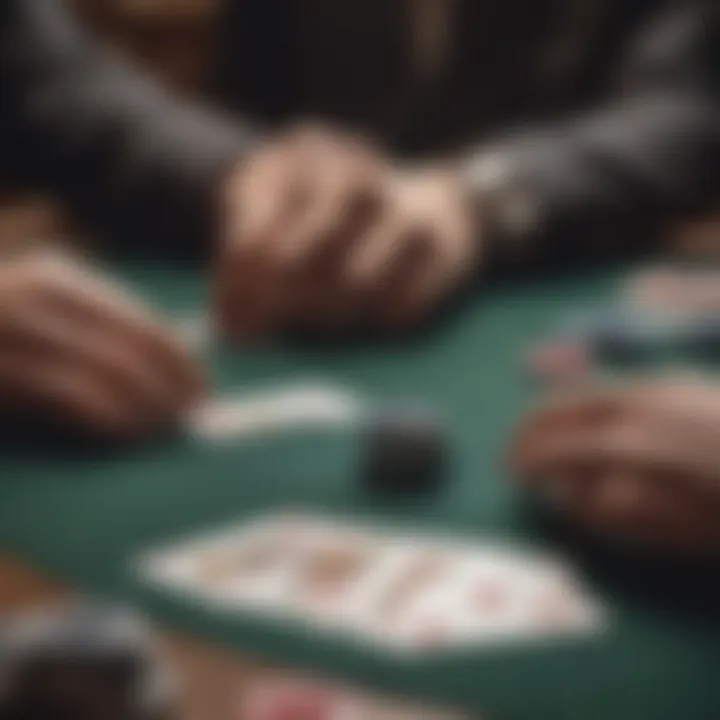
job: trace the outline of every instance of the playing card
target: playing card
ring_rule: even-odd
[[[216,607],[231,609],[238,607],[251,607],[256,611],[273,612],[285,593],[289,592],[290,576],[289,569],[294,561],[295,540],[291,523],[278,518],[274,524],[255,523],[208,534],[172,547],[147,554],[140,563],[140,575],[156,586],[165,587]]]
[[[458,574],[455,587],[442,598],[448,615],[454,619],[453,629],[458,642],[464,642],[475,645],[493,642],[507,642],[546,638],[597,631],[602,623],[602,613],[599,606],[580,585],[579,581],[566,565],[548,558],[526,557],[519,553],[497,552],[487,549],[475,558],[469,560]]]
[[[394,541],[382,567],[376,572],[364,599],[364,612],[355,623],[362,633],[406,652],[433,652],[463,646],[477,647],[516,640],[537,640],[563,635],[592,633],[599,630],[604,617],[599,604],[586,593],[568,566],[553,558],[487,542],[469,547],[462,543],[416,537],[410,542]]]
[[[351,391],[320,384],[298,383],[294,385],[262,391],[252,391],[210,399],[192,410],[185,419],[185,426],[191,436],[207,442],[223,442],[297,429],[302,430],[312,427],[335,426],[353,422],[361,411],[361,403]]]
[[[601,604],[586,591],[573,569],[555,558],[489,541],[471,543],[307,514],[274,514],[234,528],[147,554],[139,564],[141,578],[159,587],[183,594],[225,612],[262,613],[293,619],[322,631],[342,634],[360,642],[412,655],[519,641],[534,642],[560,636],[598,632],[606,618]]]

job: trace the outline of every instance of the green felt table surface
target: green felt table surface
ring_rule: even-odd
[[[511,428],[534,392],[522,374],[522,358],[532,339],[542,335],[567,308],[604,298],[615,280],[614,271],[499,287],[472,301],[423,341],[403,346],[370,345],[343,349],[282,348],[240,353],[214,349],[207,358],[218,390],[235,391],[306,378],[321,378],[357,389],[371,397],[411,397],[434,403],[447,418],[453,440],[454,462],[450,482],[436,495],[398,504],[370,494],[358,484],[352,437],[328,432],[268,438],[260,442],[212,447],[177,436],[123,452],[90,454],[60,447],[6,443],[0,456],[0,549],[93,593],[138,602],[166,624],[197,637],[285,665],[315,669],[382,690],[445,702],[507,719],[662,720],[720,718],[720,625],[712,612],[700,613],[664,603],[652,593],[639,593],[608,573],[586,568],[589,579],[609,605],[609,628],[602,635],[570,642],[468,650],[406,661],[334,636],[307,632],[303,627],[209,612],[140,585],[131,574],[131,561],[145,548],[219,524],[228,524],[269,511],[300,507],[344,515],[378,518],[481,538],[508,538],[534,546],[563,542],[542,533],[526,514],[502,468],[501,455]],[[151,301],[180,318],[205,306],[205,283],[198,272],[147,263],[115,268]]]

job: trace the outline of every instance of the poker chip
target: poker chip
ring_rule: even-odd
[[[3,694],[0,715],[7,717],[47,718],[88,717],[97,712],[111,715],[110,708],[117,712],[117,716],[153,719],[167,716],[174,708],[175,690],[171,677],[155,655],[153,639],[149,629],[135,614],[122,608],[84,605],[18,618],[13,627],[3,638]]]
[[[671,268],[652,268],[643,271],[629,280],[623,294],[628,305],[638,309],[653,312],[667,312],[686,306],[688,299],[687,279],[683,273]]]
[[[382,492],[409,493],[427,491],[437,488],[446,477],[449,451],[449,443],[442,422],[433,413],[415,408],[391,408],[369,414],[365,424],[363,455],[361,472],[363,481],[366,486]]]
[[[276,679],[266,681],[253,688],[243,702],[237,720],[333,720],[338,702],[338,694],[331,689],[316,683],[299,681],[286,681]]]
[[[686,318],[691,318],[710,313],[720,312],[720,273],[717,267],[679,266],[653,268],[643,271],[629,280],[624,293],[626,304],[636,309],[662,315],[680,315]]]
[[[556,341],[543,344],[532,350],[528,360],[528,368],[531,376],[546,383],[561,384],[578,381],[588,377],[592,369],[591,357],[586,347],[580,343],[569,341]]]
[[[592,353],[600,362],[621,365],[629,365],[647,361],[651,354],[652,348],[652,340],[648,335],[645,328],[633,322],[627,320],[624,322],[618,321],[605,324],[596,328],[590,339]]]
[[[576,313],[562,323],[554,338],[533,350],[528,361],[529,372],[534,376],[547,382],[564,383],[584,379],[596,368],[625,370],[646,366],[672,356],[678,348],[688,337],[684,322],[674,316],[665,316],[621,308],[611,308],[592,312]],[[717,336],[720,341],[720,327]]]

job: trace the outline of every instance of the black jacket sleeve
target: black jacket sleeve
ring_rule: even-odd
[[[669,217],[702,209],[720,200],[720,120],[719,107],[720,39],[716,2],[671,0],[658,5],[657,13],[631,44],[617,93],[604,104],[578,116],[536,128],[523,128],[506,135],[493,149],[485,148],[470,160],[468,167],[482,206],[483,197],[500,230],[498,239],[510,257],[514,252],[527,257],[589,256],[601,252],[641,247]]]
[[[171,248],[179,253],[194,243],[211,243],[213,197],[223,176],[247,149],[252,132],[174,97],[89,37],[70,15],[60,0],[2,0],[0,7],[0,170],[14,181],[58,191],[90,223],[120,243]]]

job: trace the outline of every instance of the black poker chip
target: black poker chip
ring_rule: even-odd
[[[439,416],[426,408],[410,407],[391,407],[372,412],[366,418],[363,433],[362,478],[365,486],[379,492],[395,494],[411,494],[431,491],[439,487],[447,477],[449,461],[449,443],[445,425]]]

